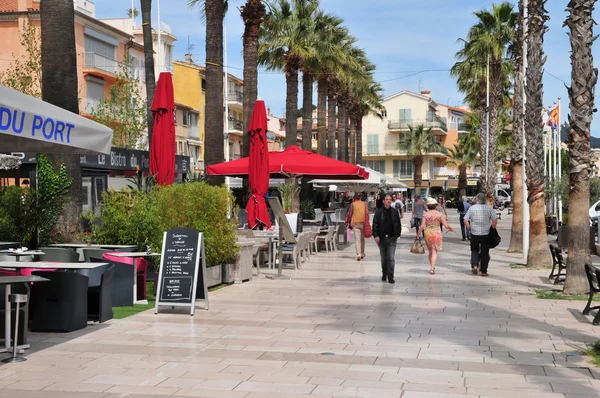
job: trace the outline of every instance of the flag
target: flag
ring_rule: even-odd
[[[548,124],[551,128],[553,132],[554,131],[558,128],[559,118],[559,114],[560,110],[558,104],[555,108],[548,112]]]

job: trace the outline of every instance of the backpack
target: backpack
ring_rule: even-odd
[[[459,201],[457,208],[458,208],[459,212],[464,212],[465,210],[464,203],[463,201]]]

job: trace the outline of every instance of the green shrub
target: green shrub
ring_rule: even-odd
[[[147,244],[155,251],[160,251],[162,247],[163,231],[177,227],[186,227],[198,229],[204,233],[207,267],[235,261],[240,248],[236,245],[236,236],[235,232],[236,222],[235,218],[228,219],[228,209],[233,208],[233,197],[225,187],[214,187],[202,182],[189,183],[158,187],[148,194],[133,190],[119,192],[111,191],[103,196],[102,204],[101,223],[94,222],[92,240],[106,244],[134,244],[144,249]]]
[[[36,198],[35,191],[25,188],[13,186],[0,187],[0,241],[10,241],[19,242],[29,247],[35,246],[36,234]]]

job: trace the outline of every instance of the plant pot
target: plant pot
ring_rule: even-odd
[[[222,284],[222,266],[217,264],[216,266],[206,267],[206,284],[207,288],[208,288]],[[202,278],[201,272],[198,273],[198,278]],[[197,289],[197,298],[199,298],[198,295],[199,289]],[[197,285],[200,286],[200,284]]]

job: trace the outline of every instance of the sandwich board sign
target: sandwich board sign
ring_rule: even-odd
[[[208,295],[205,271],[205,251],[203,237],[203,233],[197,230],[189,228],[176,228],[164,232],[161,261],[159,275],[155,308],[155,315],[161,306],[180,307],[190,307],[190,315],[194,315],[196,298],[203,300],[208,311]]]

